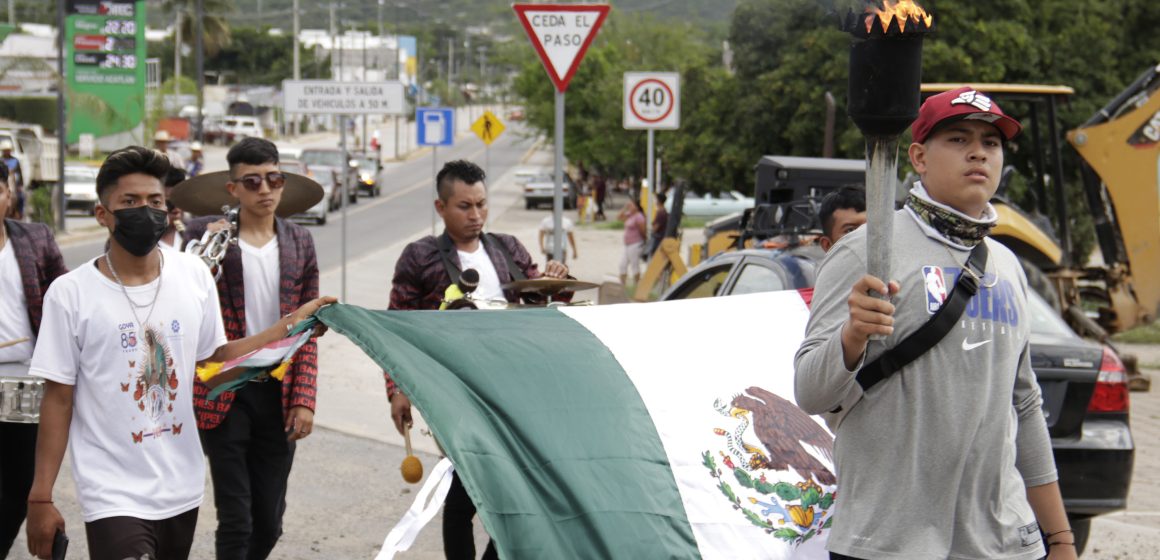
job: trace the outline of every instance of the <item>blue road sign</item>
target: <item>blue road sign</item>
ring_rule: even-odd
[[[454,138],[454,110],[450,108],[436,108],[425,107],[416,109],[416,114],[418,137],[418,146],[452,146]]]

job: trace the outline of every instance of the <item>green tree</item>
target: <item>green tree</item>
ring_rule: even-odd
[[[234,0],[202,0],[203,4],[202,32],[204,52],[211,56],[230,44],[231,38],[229,15],[236,12]],[[197,0],[161,0],[160,9],[163,13],[173,15],[175,21],[180,20],[180,32],[183,45],[191,48],[195,45]]]

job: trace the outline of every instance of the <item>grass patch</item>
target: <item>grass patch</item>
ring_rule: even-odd
[[[606,220],[608,221],[596,222],[590,222],[581,225],[588,228],[599,230],[623,230],[624,226],[624,222],[617,220]]]
[[[707,218],[701,217],[684,217],[681,222],[681,229],[702,229],[709,221]]]
[[[1120,342],[1144,344],[1160,344],[1160,322],[1154,322],[1154,323],[1137,327],[1117,334],[1113,336],[1113,340]]]

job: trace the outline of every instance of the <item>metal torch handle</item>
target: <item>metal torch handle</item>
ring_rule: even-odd
[[[897,155],[899,140],[897,136],[890,137],[871,137],[867,139],[867,157],[868,165],[866,178],[867,226],[867,273],[888,284],[891,279],[891,262],[897,176]],[[888,294],[876,294],[885,300]],[[871,340],[880,340],[885,337],[875,336]]]

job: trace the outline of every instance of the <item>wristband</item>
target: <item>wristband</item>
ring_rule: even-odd
[[[1048,543],[1047,544],[1048,548],[1058,545],[1072,546],[1076,546],[1074,542],[1050,542]]]

